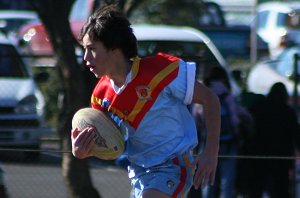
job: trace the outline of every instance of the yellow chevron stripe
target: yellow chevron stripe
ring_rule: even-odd
[[[188,167],[192,167],[192,165],[189,159],[188,160],[188,156],[185,152],[182,156],[183,161],[186,166]]]
[[[195,169],[192,165],[191,161],[188,158],[188,154],[186,153],[185,152],[182,156],[182,158],[187,170],[187,178],[189,174],[194,174]],[[186,189],[183,193],[182,191],[182,196],[180,197],[184,198],[187,197],[188,193],[190,189],[189,187],[188,189]]]
[[[126,115],[125,116],[123,112],[111,106],[108,108],[108,111],[110,111],[114,114],[118,115],[121,119],[127,120],[127,116]],[[102,101],[101,99],[96,97],[93,95],[92,95],[91,99],[91,103],[94,104],[101,105]]]
[[[91,97],[91,102],[92,104],[96,104],[101,105],[102,101],[101,99],[96,97],[93,95]]]
[[[124,120],[127,121],[127,116],[121,111],[116,108],[115,108],[111,106],[110,106],[108,110],[109,111],[110,111],[114,114],[116,114],[119,118]]]
[[[150,87],[150,96],[151,94],[151,93],[158,85],[163,79],[171,73],[177,68],[178,64],[179,61],[175,61],[177,62],[174,62],[169,65],[156,75],[150,82],[148,86]],[[132,122],[135,118],[137,114],[141,111],[143,107],[146,103],[148,101],[144,100],[138,100],[134,107],[132,112],[129,114],[128,119],[128,120]]]
[[[140,57],[136,57],[133,59],[132,72],[132,80],[135,79],[136,76],[139,70],[139,67],[141,58]]]

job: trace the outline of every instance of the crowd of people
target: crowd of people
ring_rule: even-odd
[[[249,182],[243,184],[248,186],[247,193],[252,197],[262,197],[265,192],[272,198],[288,197],[293,197],[293,184],[295,160],[293,159],[296,155],[300,148],[299,125],[296,111],[291,105],[285,84],[277,81],[271,88],[267,96],[266,97],[258,96],[259,99],[253,104],[248,107],[254,121],[254,132],[252,137],[248,140],[248,144],[244,145],[244,149],[243,154],[252,156],[267,157],[264,159],[256,159],[244,161],[247,163],[247,169],[243,170],[242,174],[246,171],[251,172],[248,175]]]
[[[218,96],[226,94],[226,100],[220,97],[221,105],[221,114],[224,114],[227,110],[223,108],[222,101],[227,102],[230,108],[228,108],[231,119],[227,119],[221,116],[221,123],[219,160],[217,168],[215,185],[197,191],[193,188],[190,192],[189,197],[216,198],[233,198],[239,196],[253,198],[262,198],[265,194],[270,198],[278,198],[282,197],[291,198],[295,194],[293,186],[295,159],[297,152],[300,147],[300,134],[297,113],[291,105],[285,84],[279,82],[275,83],[266,96],[258,94],[244,92],[238,100],[234,100],[231,93],[227,75],[225,70],[221,68],[213,68],[204,81]],[[201,113],[201,106],[195,104],[191,110],[195,118],[200,136],[205,136],[205,127]],[[234,127],[232,127],[232,133],[234,138],[222,138],[224,132],[222,126],[224,122],[231,122]],[[242,155],[244,158],[237,158]]]

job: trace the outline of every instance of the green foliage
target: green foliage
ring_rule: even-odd
[[[139,5],[139,7],[134,11],[130,17],[131,23],[146,23],[159,24],[180,25],[198,27],[199,23],[199,17],[203,11],[203,5],[202,1],[197,1],[179,0],[173,1],[175,0],[154,0],[150,1],[145,1]]]

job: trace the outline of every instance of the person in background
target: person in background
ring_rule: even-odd
[[[212,67],[207,76],[204,80],[205,85],[207,85],[219,98],[221,105],[221,121],[220,142],[219,153],[220,159],[217,168],[215,185],[207,187],[203,189],[203,198],[214,198],[218,197],[227,198],[233,198],[235,195],[235,189],[236,167],[237,160],[233,157],[236,156],[238,152],[238,142],[239,124],[238,109],[238,105],[232,93],[231,92],[231,88],[227,72],[224,68],[220,67]],[[222,157],[227,156],[224,158]]]
[[[215,173],[218,159],[220,120],[220,106],[217,96],[203,84],[195,80],[195,64],[185,62],[177,57],[162,53],[149,57],[141,58],[137,57],[137,42],[129,21],[114,5],[99,8],[93,13],[83,27],[80,37],[84,50],[84,60],[92,73],[99,79],[91,98],[91,104],[93,108],[106,112],[126,133],[128,138],[126,147],[129,163],[128,173],[136,198],[155,198],[185,197],[192,185],[198,188],[214,183]],[[74,156],[80,159],[91,157],[91,149],[95,143],[96,133],[93,128],[89,127],[83,130],[72,129],[72,152]],[[202,153],[192,156],[191,151],[197,144],[197,132],[194,120],[186,106],[192,103],[198,103],[204,106],[205,123],[207,130],[206,147]]]
[[[300,149],[300,134],[298,121],[296,112],[288,103],[288,95],[287,90],[284,84],[280,82],[276,82],[271,88],[265,100],[253,106],[250,110],[253,116],[255,125],[255,132],[252,143],[252,155],[255,155],[271,157],[290,157],[295,156],[295,151]],[[250,191],[250,197],[261,198],[264,193],[268,193],[271,198],[291,198],[291,186],[290,171],[294,169],[295,160],[279,159],[264,159],[262,160],[253,160],[253,165],[255,176],[251,182],[252,184]]]

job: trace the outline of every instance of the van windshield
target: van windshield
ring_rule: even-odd
[[[206,44],[201,42],[183,41],[172,41],[146,40],[144,41],[139,39],[138,44],[138,55],[142,57],[156,54],[159,52],[170,54],[181,58],[186,61],[196,63],[197,78],[201,79],[206,73],[210,67],[217,66],[221,66],[217,59],[211,51],[206,45]]]
[[[29,74],[27,70],[26,71],[26,66],[25,66],[15,48],[9,45],[0,45],[0,77],[13,77],[20,78],[24,77],[25,78],[29,77]]]
[[[203,54],[206,49],[205,50],[205,45],[202,43],[197,42],[179,41],[162,41],[156,40],[150,41],[152,40],[149,40],[145,41],[138,41],[138,52],[139,56],[146,56],[155,54],[159,52],[162,52],[170,54],[181,57],[184,56],[199,56],[203,55]]]

